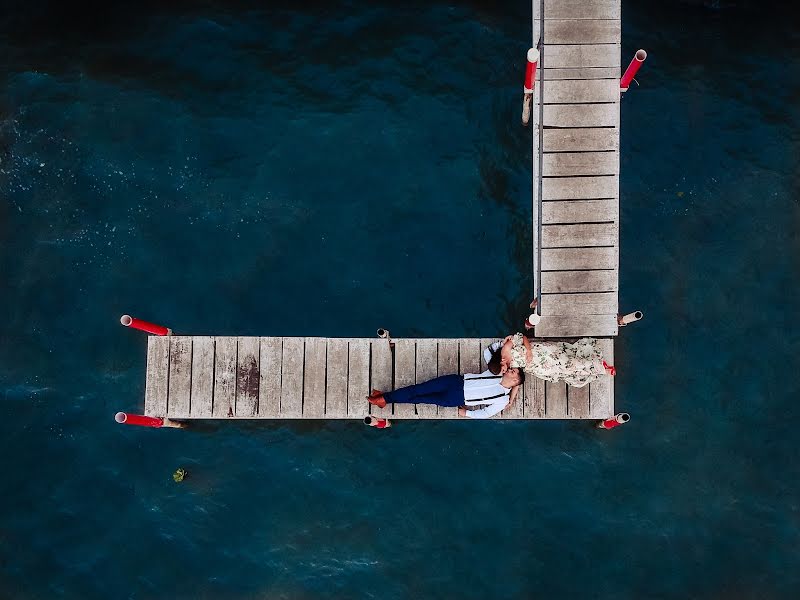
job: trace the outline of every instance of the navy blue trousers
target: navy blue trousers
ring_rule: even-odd
[[[462,375],[445,375],[422,383],[401,388],[394,391],[384,393],[384,397],[387,403],[412,403],[435,404],[440,406],[455,407],[464,405],[464,380]]]

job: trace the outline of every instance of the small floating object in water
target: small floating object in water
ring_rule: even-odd
[[[186,469],[182,468],[178,468],[173,474],[173,480],[177,483],[179,483],[183,481],[187,475]]]

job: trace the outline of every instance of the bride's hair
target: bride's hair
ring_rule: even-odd
[[[490,372],[495,375],[499,375],[501,368],[501,354],[502,346],[491,352],[491,356],[487,366]]]

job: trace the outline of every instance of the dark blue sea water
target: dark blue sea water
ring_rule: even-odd
[[[109,4],[11,3],[0,17],[0,462],[0,598],[210,598],[796,598],[800,593],[800,471],[798,467],[800,187],[800,39],[788,9],[761,3],[712,8],[664,1],[623,4],[624,57],[645,46],[650,56],[623,104],[621,307],[645,311],[645,320],[622,332],[617,345],[617,406],[632,413],[630,425],[600,433],[588,423],[420,422],[379,433],[358,423],[212,424],[188,431],[130,429],[113,423],[116,410],[137,411],[143,399],[146,338],[117,324],[126,311],[192,334],[368,336],[383,325],[399,336],[491,336],[509,332],[531,298],[530,132],[518,127],[523,60],[531,35],[527,3],[401,3],[163,3]],[[179,465],[190,473],[180,486],[170,476]]]

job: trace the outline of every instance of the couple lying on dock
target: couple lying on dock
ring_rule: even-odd
[[[420,403],[451,407],[458,407],[458,416],[473,418],[490,418],[514,403],[527,374],[551,382],[563,381],[574,387],[582,387],[606,374],[615,375],[615,369],[604,361],[595,339],[583,338],[574,343],[560,342],[531,342],[525,335],[518,333],[507,337],[501,342],[496,342],[484,350],[484,358],[489,369],[479,374],[451,375],[440,376],[429,381],[388,392],[373,390],[368,399],[369,403],[382,408],[391,403]]]

